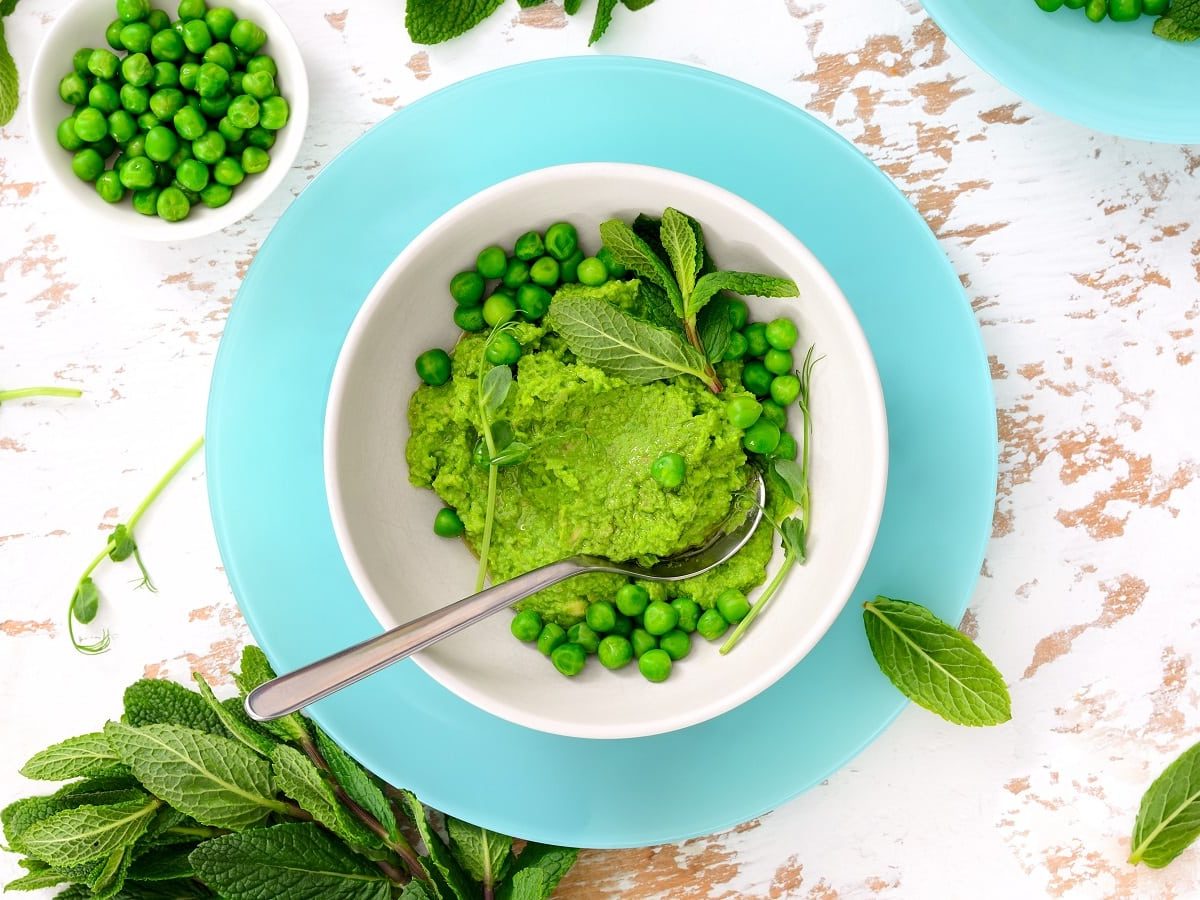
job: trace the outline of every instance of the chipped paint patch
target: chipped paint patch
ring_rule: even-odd
[[[1055,661],[1069,653],[1075,641],[1087,631],[1098,628],[1107,629],[1136,612],[1140,607],[1149,591],[1145,581],[1133,575],[1123,574],[1114,581],[1102,583],[1103,595],[1100,614],[1090,621],[1057,631],[1041,639],[1035,648],[1033,658],[1023,674],[1024,679],[1032,678],[1041,667]]]

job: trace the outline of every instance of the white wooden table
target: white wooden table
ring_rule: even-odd
[[[1066,898],[1200,896],[1200,847],[1160,873],[1125,865],[1133,814],[1144,787],[1169,759],[1199,738],[1200,451],[1197,319],[1200,315],[1200,150],[1135,143],[1095,134],[1030,106],[983,74],[941,35],[914,0],[663,0],[643,13],[618,15],[601,49],[700,65],[760,86],[811,112],[852,140],[899,184],[936,232],[967,289],[991,356],[1003,448],[994,540],[963,629],[977,638],[1011,680],[1015,717],[1009,726],[983,731],[956,728],[912,707],[872,747],[826,783],[769,816],[728,833],[656,849],[586,854],[560,891],[565,897]],[[0,387],[55,382],[83,387],[84,400],[5,404],[0,415],[0,801],[37,789],[14,773],[30,751],[117,714],[120,688],[140,675],[184,678],[192,668],[223,679],[247,635],[222,572],[209,521],[202,463],[194,463],[147,518],[138,535],[161,592],[132,591],[123,568],[101,577],[114,647],[98,659],[72,652],[62,622],[76,575],[166,466],[202,429],[212,359],[240,279],[280,212],[337,151],[396,108],[469,75],[529,59],[585,52],[587,21],[566,20],[556,3],[521,14],[511,2],[484,27],[452,44],[422,50],[407,42],[401,0],[357,5],[281,0],[279,10],[302,42],[315,92],[305,148],[281,189],[252,218],[209,238],[174,246],[136,245],[75,223],[36,163],[23,110],[0,134]],[[26,74],[58,2],[24,0],[6,25],[17,63]],[[15,857],[0,854],[0,879],[15,876]]]

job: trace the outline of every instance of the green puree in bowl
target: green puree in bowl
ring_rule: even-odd
[[[684,377],[638,386],[576,361],[559,337],[534,324],[521,324],[512,333],[524,347],[504,413],[518,440],[533,448],[523,464],[500,469],[489,569],[497,583],[578,552],[647,563],[701,544],[726,521],[734,496],[745,487],[750,472],[742,445],[743,431],[729,423],[725,408],[729,398],[741,392],[737,362],[720,366],[728,390],[718,398],[696,378]],[[485,523],[488,471],[472,460],[480,428],[476,386],[486,336],[470,333],[454,349],[452,379],[440,386],[422,385],[412,397],[408,412],[411,434],[406,451],[412,484],[432,489],[461,516],[469,545],[478,549]],[[772,528],[764,523],[739,555],[709,573],[679,583],[646,585],[654,600],[685,595],[710,608],[721,591],[733,587],[745,592],[763,581],[772,550]],[[590,601],[611,600],[625,578],[592,573],[576,577],[530,597],[520,605],[566,627],[582,619]],[[683,455],[688,473],[681,487],[667,491],[651,476],[651,464],[666,451]]]

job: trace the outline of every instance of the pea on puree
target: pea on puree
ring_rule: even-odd
[[[698,379],[686,378],[636,385],[576,361],[561,339],[537,324],[519,324],[510,332],[522,346],[515,379],[503,412],[516,437],[532,449],[524,463],[500,470],[489,564],[493,580],[503,581],[536,567],[580,552],[648,564],[702,543],[726,521],[734,495],[746,486],[749,473],[741,429],[731,423],[725,411],[731,396],[745,395],[737,382],[739,364],[723,364],[724,396],[713,395]],[[486,335],[466,334],[454,349],[452,376],[440,386],[424,384],[413,394],[408,411],[411,433],[406,452],[412,484],[433,489],[460,516],[468,543],[478,550],[485,525],[489,470],[472,459],[481,427],[476,393]],[[763,581],[772,551],[772,528],[764,523],[741,552],[715,570],[681,583],[644,585],[654,600],[688,596],[708,609],[727,588],[745,592]],[[521,606],[565,627],[582,621],[590,602],[612,599],[626,579],[592,573],[574,578],[529,597]],[[666,451],[681,455],[688,475],[675,489],[667,489],[651,475],[652,464]]]

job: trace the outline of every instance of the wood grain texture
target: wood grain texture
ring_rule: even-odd
[[[1134,810],[1145,786],[1172,757],[1200,738],[1196,535],[1200,533],[1197,319],[1200,315],[1200,149],[1143,144],[1098,135],[1032,107],[987,77],[949,43],[913,1],[663,0],[635,15],[618,15],[600,50],[678,60],[743,79],[804,108],[854,142],[895,180],[933,229],[961,278],[988,346],[999,411],[1000,473],[993,541],[964,628],[976,636],[1011,682],[1015,721],[991,732],[956,729],[912,707],[869,749],[826,783],[755,823],[676,846],[584,855],[559,892],[569,898],[1170,898],[1200,897],[1200,848],[1158,873],[1125,865]],[[220,681],[247,635],[225,580],[209,522],[201,462],[191,466],[146,519],[138,537],[161,593],[133,591],[122,569],[101,573],[107,601],[98,623],[113,629],[113,650],[91,659],[73,653],[61,623],[74,579],[114,525],[201,428],[213,356],[240,279],[279,213],[334,154],[390,111],[471,74],[526,60],[584,51],[590,17],[564,18],[556,3],[521,13],[511,2],[483,27],[451,45],[416,48],[404,36],[402,3],[347,6],[283,0],[276,5],[306,49],[314,90],[310,132],[285,183],[255,215],[211,237],[176,246],[135,246],[76,224],[38,169],[23,112],[0,133],[0,384],[59,382],[85,388],[85,398],[5,404],[0,413],[0,791],[4,801],[37,788],[13,774],[30,752],[116,713],[122,686],[142,675],[183,679],[193,667]],[[24,0],[6,25],[17,63],[26,71],[58,3]],[[0,879],[15,877],[14,857],[0,854]]]

